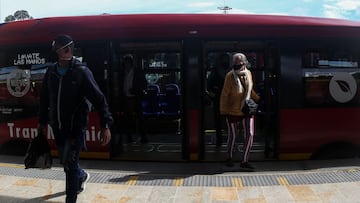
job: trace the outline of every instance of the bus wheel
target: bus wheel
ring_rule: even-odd
[[[328,159],[335,159],[352,158],[357,157],[359,154],[359,147],[351,143],[343,142],[335,142],[337,143],[333,143],[326,145],[322,146],[319,150],[312,154],[311,159],[315,160]]]

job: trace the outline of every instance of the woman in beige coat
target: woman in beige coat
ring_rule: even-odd
[[[254,116],[245,116],[241,110],[246,100],[250,99],[251,95],[251,91],[253,87],[253,83],[252,76],[251,72],[246,68],[248,63],[247,59],[245,55],[241,53],[237,53],[233,55],[233,69],[229,71],[226,75],[221,95],[220,102],[220,113],[226,117],[227,124],[228,128],[228,142],[227,140],[228,149],[227,153],[228,153],[227,166],[233,166],[232,159],[232,155],[234,147],[236,135],[236,130],[239,122],[242,122],[243,127],[244,131],[244,143],[242,161],[240,165],[241,167],[253,169],[253,168],[248,162],[250,150],[252,146],[254,133]]]

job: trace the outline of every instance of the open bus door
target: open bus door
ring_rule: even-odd
[[[113,128],[113,137],[111,145],[111,153],[113,159],[126,160],[182,160],[183,133],[182,126],[182,96],[183,92],[181,83],[182,61],[182,45],[180,41],[175,41],[155,42],[151,41],[137,42],[126,42],[112,41],[111,46],[110,77],[111,81],[110,94],[110,102],[115,121]],[[124,67],[125,55],[132,58],[134,68],[138,69],[139,73],[144,74],[146,81],[146,87],[143,91],[141,104],[142,118],[135,115],[129,117],[129,113],[124,107],[126,97],[123,92],[124,90]],[[143,139],[145,135],[146,143]]]
[[[219,66],[218,74],[225,76],[226,73],[231,70],[232,56],[234,53],[241,52],[247,56],[249,63],[249,68],[253,74],[254,86],[255,91],[260,95],[261,99],[259,103],[259,111],[255,118],[255,129],[254,142],[251,152],[250,159],[255,160],[261,160],[276,156],[278,134],[277,103],[278,96],[277,89],[277,67],[278,55],[276,50],[268,43],[260,41],[210,41],[205,43],[203,52],[205,64],[204,62],[204,87],[203,124],[205,160],[214,160],[219,161],[226,160],[227,156],[227,141],[228,133],[226,121],[224,116],[217,117],[217,108],[220,102],[216,100],[216,94],[221,94],[221,91],[223,82],[214,82],[214,73]],[[242,153],[243,140],[242,124],[238,128],[240,136],[236,136],[234,159],[236,160],[240,158],[239,154]],[[216,88],[220,88],[218,93],[214,93]],[[226,57],[228,60],[227,66],[225,62]]]

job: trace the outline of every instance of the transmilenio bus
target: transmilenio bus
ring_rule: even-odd
[[[26,149],[26,143],[36,135],[39,94],[43,76],[48,66],[57,60],[51,51],[51,42],[57,34],[68,34],[74,38],[76,46],[76,56],[89,66],[95,78],[108,99],[112,113],[119,116],[120,82],[119,77],[123,55],[133,54],[136,65],[145,71],[148,84],[148,95],[145,95],[143,103],[146,120],[146,130],[149,141],[146,145],[138,142],[127,143],[121,133],[121,128],[132,127],[136,130],[136,126],[113,126],[113,138],[110,146],[102,147],[98,142],[99,130],[98,117],[95,112],[91,112],[86,140],[89,152],[80,154],[83,157],[128,160],[189,160],[220,161],[226,159],[226,147],[227,129],[223,119],[222,124],[222,146],[215,146],[215,125],[213,121],[213,102],[207,94],[207,76],[218,64],[218,57],[227,53],[230,61],[233,53],[240,52],[245,53],[250,62],[250,69],[254,76],[256,90],[261,97],[259,112],[254,119],[256,127],[254,145],[250,157],[254,160],[278,159],[282,160],[318,158],[333,158],[357,156],[360,143],[360,47],[360,22],[336,19],[283,16],[217,14],[137,14],[135,15],[107,15],[72,17],[59,17],[27,20],[0,24],[0,152],[5,153],[15,149]],[[49,126],[47,136],[56,155],[51,128]],[[237,140],[237,152],[241,151],[242,135]],[[145,108],[155,102],[155,108]]]

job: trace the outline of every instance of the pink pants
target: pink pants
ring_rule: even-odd
[[[244,133],[244,139],[243,152],[242,163],[247,162],[248,162],[250,151],[253,143],[254,131],[254,116],[249,117],[235,116],[226,116],[226,118],[228,129],[228,138],[227,143],[228,149],[227,147],[228,158],[232,160],[233,149],[234,151],[235,140],[237,132],[237,127],[241,120],[243,125]]]

